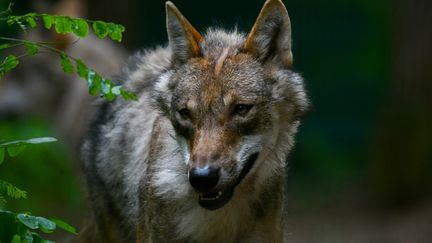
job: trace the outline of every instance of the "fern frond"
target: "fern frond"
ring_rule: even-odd
[[[11,184],[5,181],[0,180],[0,196],[4,196],[5,195],[14,199],[28,198],[27,197],[27,192],[18,188]]]

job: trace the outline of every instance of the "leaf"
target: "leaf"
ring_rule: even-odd
[[[52,233],[56,228],[56,224],[52,221],[42,217],[37,217],[37,218],[39,225],[40,228],[42,232],[47,233]]]
[[[33,138],[26,140],[20,140],[8,141],[4,142],[4,141],[0,143],[0,147],[6,148],[7,147],[13,147],[25,145],[36,144],[46,143],[55,142],[57,141],[57,139],[52,137],[40,137],[38,138]]]
[[[22,239],[22,242],[29,243],[33,243],[33,234],[28,230],[27,230],[25,235],[24,236],[24,242]]]
[[[56,225],[57,227],[62,229],[70,233],[76,234],[76,235],[78,234],[76,229],[72,226],[65,222],[59,219],[51,219],[51,221],[53,221]]]
[[[87,80],[89,74],[89,70],[87,66],[79,59],[78,59],[74,62],[76,62],[76,66],[78,74],[81,78],[83,78]]]
[[[39,227],[39,223],[37,217],[29,215],[22,213],[21,213],[17,215],[17,219],[23,224],[29,228],[32,229],[38,229]]]
[[[6,23],[10,26],[10,25],[14,25],[13,24],[18,22],[19,20],[19,16],[8,16]]]
[[[0,208],[4,207],[5,206],[7,202],[4,197],[5,196],[0,195]]]
[[[95,73],[93,81],[88,83],[89,85],[89,92],[91,95],[95,95],[99,92],[101,85],[103,79],[99,74]]]
[[[74,68],[69,58],[66,54],[61,54],[60,57],[61,61],[61,65],[63,69],[63,70],[65,73],[72,74],[74,72]]]
[[[112,89],[112,93],[117,96],[119,96],[121,93],[122,86],[120,85],[116,86],[115,85]]]
[[[21,243],[22,241],[21,242],[21,237],[18,235],[14,235],[12,239],[11,243]]]
[[[105,38],[107,36],[108,32],[108,28],[106,23],[102,21],[97,21],[93,22],[93,27],[92,25],[95,34],[100,38]]]
[[[138,100],[137,95],[133,93],[126,90],[122,87],[120,90],[120,93],[122,97],[125,101],[132,100]]]
[[[34,55],[38,53],[39,49],[37,45],[35,43],[31,42],[28,42],[24,43],[24,45],[26,49],[28,54],[30,55]]]
[[[56,32],[60,34],[64,34],[72,32],[72,26],[73,22],[68,17],[64,16],[57,16],[55,23],[55,28]]]
[[[109,33],[109,37],[113,40],[120,42],[121,42],[122,38],[122,33],[124,32],[125,28],[124,26],[117,24],[112,23],[108,23],[107,26]]]
[[[49,143],[59,141],[55,138],[51,137],[41,137],[39,138],[34,138],[26,140],[25,141],[25,142],[30,144],[34,144]]]
[[[7,44],[4,44],[0,45],[0,50],[2,50],[10,47],[12,45],[5,43]]]
[[[34,232],[30,232],[33,238],[33,242],[36,243],[41,243],[46,242],[46,241],[42,239],[40,235]]]
[[[0,194],[9,196],[10,197],[14,199],[19,199],[23,198],[23,199],[27,198],[27,192],[20,189],[9,183],[5,181],[0,180]]]
[[[36,21],[36,17],[33,15],[28,15],[25,19],[28,24],[29,24],[31,28],[35,28],[37,25]]]
[[[39,243],[56,243],[53,241],[47,240],[43,240]]]
[[[5,59],[0,66],[2,69],[1,71],[2,75],[3,75],[11,70],[16,67],[19,63],[19,61],[16,56],[12,55],[8,55]]]
[[[5,155],[5,149],[4,148],[0,148],[0,164],[3,163]]]
[[[73,24],[74,22],[73,29],[73,33],[79,37],[83,38],[86,37],[89,31],[89,27],[86,21],[82,19],[73,19]]]
[[[7,150],[10,157],[15,157],[21,153],[26,147],[25,145],[19,145],[21,146],[8,147]]]
[[[100,91],[104,98],[109,101],[113,101],[116,97],[114,93],[112,91],[113,87],[113,83],[108,79],[102,79],[101,82],[101,86]]]
[[[51,15],[44,14],[43,16],[42,14],[42,20],[45,28],[47,29],[51,29],[52,25],[56,22],[56,17]]]

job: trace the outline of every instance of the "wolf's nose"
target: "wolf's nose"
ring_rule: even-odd
[[[207,167],[194,167],[190,169],[189,174],[189,181],[193,188],[202,193],[210,192],[216,185],[218,183],[219,179],[219,173],[220,169],[218,168],[206,166]]]

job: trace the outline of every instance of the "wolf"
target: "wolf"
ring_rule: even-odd
[[[286,169],[286,158],[294,143],[294,138],[302,116],[307,109],[309,104],[302,77],[293,70],[293,58],[291,48],[291,25],[287,11],[281,0],[267,0],[250,32],[246,35],[236,30],[228,31],[212,27],[202,36],[170,1],[166,2],[168,45],[134,55],[118,79],[124,81],[124,86],[138,95],[138,100],[134,102],[116,101],[112,103],[101,102],[83,145],[83,167],[87,182],[94,218],[82,235],[82,242],[209,243],[254,243],[285,242],[284,231],[284,189]]]

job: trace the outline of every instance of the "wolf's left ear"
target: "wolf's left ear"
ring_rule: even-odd
[[[287,10],[281,0],[267,0],[264,5],[252,29],[247,38],[243,47],[243,51],[252,55],[262,62],[271,61],[276,61],[287,67],[291,67],[293,60],[291,49],[291,25]]]
[[[201,56],[201,50],[200,45],[203,40],[203,38],[199,33],[180,12],[171,1],[166,1],[166,20],[169,43],[172,50],[173,56],[173,64],[181,64],[187,62],[188,59],[195,57]]]

